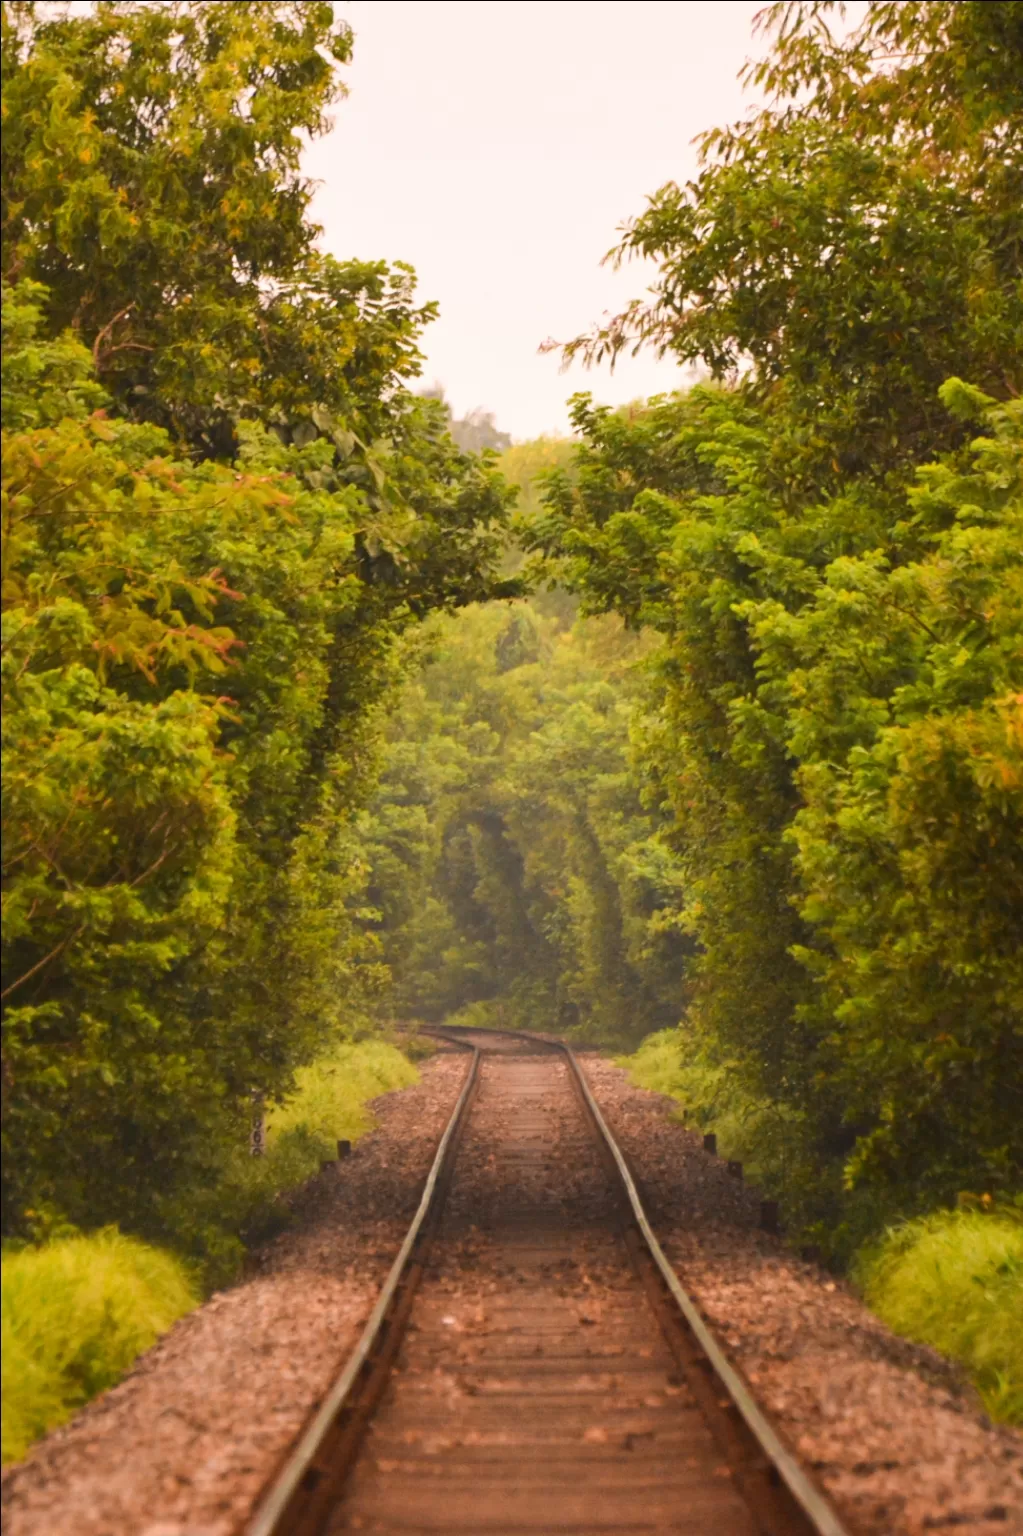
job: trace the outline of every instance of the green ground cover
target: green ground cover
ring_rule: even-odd
[[[21,1458],[37,1437],[65,1421],[90,1398],[114,1384],[145,1349],[200,1300],[203,1284],[225,1280],[235,1271],[244,1241],[254,1241],[284,1224],[288,1209],[280,1197],[318,1171],[322,1159],[335,1155],[337,1138],[356,1140],[373,1126],[367,1103],[382,1094],[414,1084],[419,1072],[396,1046],[379,1040],[341,1044],[296,1075],[296,1091],[269,1115],[267,1155],[253,1159],[242,1146],[229,1159],[217,1187],[195,1195],[189,1230],[203,1229],[205,1252],[217,1251],[208,1233],[220,1231],[219,1263],[207,1261],[202,1271],[182,1257],[111,1229],[58,1238],[41,1246],[8,1249],[2,1260],[3,1407],[2,1454],[4,1463]]]
[[[419,1079],[417,1070],[398,1047],[380,1040],[369,1040],[353,1044],[347,1042],[296,1073],[296,1090],[292,1096],[269,1116],[268,1133],[270,1155],[289,1135],[301,1130],[321,1138],[328,1148],[324,1155],[332,1155],[337,1138],[356,1139],[370,1129],[373,1121],[365,1105],[375,1097],[413,1084]]]
[[[166,1208],[166,1225],[182,1251],[200,1262],[207,1286],[227,1283],[237,1272],[247,1247],[266,1240],[287,1223],[290,1212],[283,1196],[319,1171],[322,1161],[335,1157],[338,1138],[357,1140],[374,1123],[365,1105],[377,1096],[412,1085],[418,1078],[417,1070],[397,1046],[378,1038],[354,1043],[340,1043],[306,1067],[297,1069],[293,1094],[268,1113],[266,1154],[258,1159],[250,1156],[247,1142],[238,1141],[226,1156],[218,1179],[207,1188],[195,1187]]]

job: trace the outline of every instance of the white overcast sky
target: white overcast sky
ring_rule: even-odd
[[[648,356],[607,369],[561,371],[557,356],[537,354],[545,337],[569,338],[647,287],[649,271],[634,264],[617,274],[599,264],[622,220],[642,210],[645,197],[669,179],[684,180],[696,170],[695,134],[741,115],[750,104],[735,78],[746,57],[763,52],[751,29],[762,0],[374,0],[345,0],[342,9],[355,30],[354,59],[344,74],[351,94],[336,109],[334,129],[307,152],[307,172],[321,182],[312,211],[324,228],[324,246],[339,257],[401,259],[417,268],[420,296],[438,301],[441,316],[426,332],[424,382],[440,381],[459,416],[478,404],[495,412],[498,425],[518,439],[567,430],[566,399],[581,388],[614,405],[676,386],[683,377],[675,366]]]

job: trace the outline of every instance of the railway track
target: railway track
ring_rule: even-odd
[[[658,1247],[629,1172],[570,1049],[517,1034],[443,1032],[472,1053],[468,1076],[437,1153],[419,1209],[359,1344],[251,1521],[246,1536],[340,1536],[343,1532],[629,1533],[674,1533],[701,1536],[845,1536],[836,1514],[777,1434],[719,1348]]]

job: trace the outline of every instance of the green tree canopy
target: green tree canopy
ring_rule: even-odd
[[[775,458],[781,483],[834,484],[846,475],[905,474],[936,443],[960,439],[937,397],[948,376],[960,374],[998,400],[1019,394],[1023,320],[1019,275],[1023,250],[1023,12],[1016,0],[929,0],[925,3],[872,3],[859,28],[843,36],[834,0],[769,5],[764,25],[775,33],[773,50],[749,75],[773,97],[771,106],[732,126],[702,136],[703,168],[693,182],[663,186],[625,230],[613,258],[652,257],[661,268],[650,299],[642,299],[568,348],[594,360],[647,344],[709,367],[716,378],[738,380],[776,412]]]
[[[684,873],[684,922],[700,947],[680,1050],[697,1042],[757,1104],[776,1104],[801,1173],[786,1175],[789,1203],[802,1220],[825,1219],[837,1247],[891,1210],[1018,1184],[1023,1167],[1017,1108],[1023,1087],[1023,624],[1019,377],[1023,282],[1023,5],[874,3],[853,32],[834,34],[835,5],[773,6],[774,50],[751,73],[775,100],[744,123],[704,136],[704,169],[691,184],[663,188],[625,233],[618,254],[643,253],[661,264],[653,296],[570,346],[594,359],[647,343],[705,363],[719,382],[624,413],[573,403],[582,442],[570,473],[557,474],[519,532],[545,573],[561,575],[589,612],[613,612],[665,636],[653,696],[634,728],[635,747],[674,822],[668,838]]]

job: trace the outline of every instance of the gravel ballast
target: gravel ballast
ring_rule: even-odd
[[[118,1385],[89,1404],[70,1424],[51,1433],[3,1475],[2,1504],[6,1536],[233,1536],[357,1339],[413,1215],[434,1152],[464,1079],[468,1057],[446,1049],[425,1064],[419,1085],[376,1101],[377,1127],[356,1144],[350,1158],[311,1181],[298,1200],[297,1223],[258,1253],[253,1276],[214,1297],[175,1326]]]
[[[446,1049],[426,1064],[418,1086],[377,1102],[378,1125],[345,1161],[311,1182],[296,1201],[296,1224],[255,1256],[252,1276],[216,1296],[173,1328],[121,1383],[43,1441],[3,1476],[4,1532],[12,1536],[235,1536],[354,1344],[413,1214],[432,1155],[463,1081],[467,1057]],[[595,1053],[579,1056],[598,1102],[629,1160],[658,1235],[687,1288],[783,1434],[831,1495],[852,1536],[913,1536],[946,1531],[961,1536],[1023,1536],[1023,1435],[988,1424],[968,1383],[941,1357],[897,1338],[868,1311],[847,1286],[758,1229],[760,1196],[702,1148],[702,1139],[670,1118],[673,1101],[631,1085],[625,1073]],[[474,1252],[482,1238],[470,1230],[465,1241]]]
[[[897,1338],[870,1312],[848,1287],[817,1266],[800,1261],[778,1240],[759,1231],[760,1196],[729,1173],[726,1162],[703,1151],[702,1138],[668,1117],[674,1101],[632,1085],[624,1071],[594,1053],[579,1058],[608,1124],[628,1159],[656,1232],[680,1278],[782,1432],[822,1483],[855,1536],[914,1536],[947,1531],[959,1536],[1006,1536],[1023,1532],[1023,1434],[990,1424],[961,1375],[937,1354]]]

